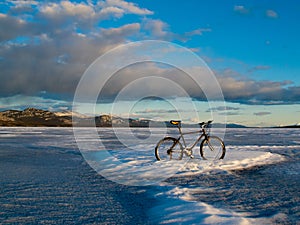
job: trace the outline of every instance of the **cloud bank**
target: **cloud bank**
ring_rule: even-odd
[[[0,14],[0,69],[1,73],[0,92],[1,97],[25,95],[30,96],[36,96],[43,92],[43,98],[47,97],[51,98],[55,96],[64,100],[70,100],[82,75],[87,68],[97,57],[116,46],[135,40],[154,39],[185,42],[195,35],[204,35],[209,32],[214,32],[211,28],[200,28],[180,34],[174,33],[169,25],[160,19],[154,18],[155,12],[133,3],[121,0],[108,0],[95,3],[91,1],[81,2],[59,1],[7,1],[2,3],[8,10]],[[226,101],[248,104],[291,104],[300,102],[300,87],[287,80],[282,82],[270,81],[257,81],[242,75],[236,76],[235,71],[230,70],[214,71],[222,87]],[[104,95],[109,99],[113,99],[122,88],[129,82],[140,77],[141,73],[146,67],[149,73],[165,77],[175,81],[185,89],[196,100],[207,100],[200,88],[195,86],[194,82],[174,68],[165,68],[152,64],[133,69],[127,68],[115,76],[106,87]],[[240,14],[249,14],[251,9],[238,4],[233,10]],[[256,65],[249,72],[269,69],[268,65]],[[155,86],[159,90],[165,89],[158,84],[147,84],[138,91]],[[265,15],[275,19],[278,15],[275,11],[268,10]]]
[[[0,13],[0,67],[1,75],[0,96],[8,96],[20,94],[33,95],[40,92],[55,93],[65,95],[72,95],[80,78],[88,66],[99,56],[112,48],[135,39],[160,39],[164,40],[187,39],[194,35],[199,35],[207,31],[199,29],[185,34],[175,34],[171,32],[169,26],[165,22],[147,17],[155,14],[150,10],[140,7],[136,4],[121,0],[108,0],[95,3],[89,1],[80,3],[65,1],[44,2],[34,1],[8,1],[4,3],[8,8],[7,13]],[[134,21],[118,23],[127,15],[131,15]]]

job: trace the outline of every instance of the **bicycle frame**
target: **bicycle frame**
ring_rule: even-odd
[[[208,135],[205,130],[205,128],[202,128],[201,130],[190,132],[183,133],[180,126],[178,126],[180,136],[178,137],[180,138],[178,138],[176,143],[174,143],[174,145],[177,144],[180,140],[181,138],[184,146],[184,149],[181,150],[186,150],[191,152],[194,147],[198,144],[203,137],[205,138],[203,139],[208,139]],[[191,134],[195,134],[197,133],[201,133],[201,134],[197,139],[191,146],[187,146],[184,136],[185,135]]]

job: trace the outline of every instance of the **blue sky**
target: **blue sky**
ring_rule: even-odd
[[[82,75],[91,63],[107,51],[122,44],[142,40],[160,40],[173,42],[189,49],[202,58],[213,71],[220,83],[226,102],[227,108],[209,109],[207,102],[198,100],[199,115],[203,120],[210,119],[210,110],[218,110],[219,114],[227,113],[227,122],[254,126],[266,126],[296,124],[300,122],[299,114],[300,110],[300,25],[300,2],[296,0],[255,0],[251,1],[217,0],[160,1],[156,0],[130,1],[117,0],[95,1],[33,1],[12,0],[0,2],[0,110],[13,109],[23,109],[27,107],[35,107],[53,110],[71,109],[74,92]],[[142,101],[131,110],[134,116],[168,120],[176,116],[164,101],[146,102]],[[96,105],[97,111],[101,113],[108,113],[111,107],[110,103]],[[122,115],[127,102],[123,101],[115,114]],[[186,113],[186,119],[192,122],[193,118]]]

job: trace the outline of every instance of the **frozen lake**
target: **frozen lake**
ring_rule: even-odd
[[[77,145],[71,128],[0,128],[0,183],[0,223],[9,224],[27,224],[34,223],[55,224],[89,223],[104,224],[192,224],[296,224],[300,219],[299,189],[300,185],[300,129],[227,129],[225,140],[227,151],[225,159],[220,162],[207,163],[200,159],[198,146],[195,150],[195,159],[171,163],[156,162],[154,154],[155,141],[164,135],[159,128],[155,128],[151,139],[148,129],[131,129],[136,138],[132,139],[126,130],[120,128],[115,131],[108,128],[99,128],[97,137],[91,136],[88,128],[81,128],[77,141],[82,143],[84,156],[90,165],[84,159]],[[119,164],[103,163],[108,161],[103,154],[104,150],[117,160]],[[96,139],[101,139],[101,147]],[[135,178],[142,183],[135,183]],[[137,186],[123,185],[131,184]],[[120,138],[121,142],[116,137]]]

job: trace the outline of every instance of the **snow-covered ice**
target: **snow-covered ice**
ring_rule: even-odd
[[[125,144],[119,141],[111,128],[98,128],[96,136],[90,135],[89,128],[80,128],[80,135],[76,137],[76,141],[81,143],[81,152],[86,160],[100,176],[88,169],[78,150],[71,128],[0,128],[0,140],[1,170],[6,173],[0,176],[2,184],[0,203],[0,220],[8,223],[25,221],[85,222],[104,223],[106,217],[106,224],[143,224],[253,224],[293,224],[300,219],[299,193],[300,145],[300,129],[228,129],[224,138],[227,152],[224,161],[208,162],[200,159],[198,146],[194,150],[195,159],[185,158],[181,161],[162,162],[156,161],[154,154],[155,142],[165,134],[157,127],[151,133],[146,129],[131,129],[136,137],[132,140],[127,130],[119,128],[118,135],[127,140]],[[112,195],[110,202],[105,204],[107,214],[101,213],[101,202],[106,200],[99,198],[98,193]],[[43,200],[52,196],[50,212],[37,213],[47,208]],[[30,196],[31,191],[25,195],[22,190],[26,185],[34,190],[35,196]],[[59,193],[53,194],[50,187],[59,183],[64,184],[64,188],[59,189],[52,187]],[[110,205],[125,216],[114,216],[114,210],[110,210]],[[105,183],[106,188],[102,187],[103,181],[102,175],[113,182]],[[76,193],[73,199],[66,190]],[[37,190],[45,190],[43,198]],[[81,192],[73,191],[77,184]],[[82,204],[86,208],[78,209],[78,204]],[[14,213],[10,210],[15,207],[18,210]],[[18,189],[24,196],[18,196]],[[73,202],[67,202],[62,199],[68,199]],[[177,131],[170,131],[174,135]]]

